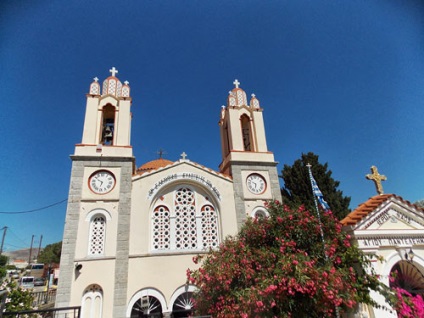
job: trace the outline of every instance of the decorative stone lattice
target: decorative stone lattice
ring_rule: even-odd
[[[116,91],[116,84],[117,86],[116,80],[113,79],[109,79],[108,82],[108,89],[107,94],[114,95],[115,95]]]
[[[129,86],[125,85],[122,88],[122,97],[129,97],[130,91],[130,90]]]
[[[170,214],[168,208],[164,206],[159,206],[155,208],[153,215],[153,249],[157,250],[170,249]]]
[[[103,293],[102,289],[99,285],[95,284],[93,284],[89,286],[85,289],[84,294],[91,293],[89,292],[94,293],[98,293],[102,294]]]
[[[93,82],[90,86],[90,93],[88,94],[93,95],[100,95],[100,86],[97,82]]]
[[[100,255],[104,253],[104,245],[105,237],[106,223],[105,218],[102,216],[97,216],[91,221],[90,230],[90,235],[89,254],[92,255]]]
[[[176,249],[196,249],[197,247],[196,215],[195,199],[194,192],[187,188],[181,188],[175,192],[175,201],[174,206],[175,210],[175,231]]]
[[[233,95],[231,91],[230,94],[228,98],[228,106],[236,106],[236,99]]]
[[[237,91],[237,106],[241,106],[246,105],[247,107],[247,101],[246,94],[243,90],[239,89]]]
[[[201,208],[202,240],[203,249],[213,248],[218,246],[217,223],[217,217],[216,213],[214,209],[211,205],[206,205]]]
[[[122,88],[122,84],[119,80],[117,83],[117,88],[116,92],[117,92],[116,96],[119,97],[121,96]]]

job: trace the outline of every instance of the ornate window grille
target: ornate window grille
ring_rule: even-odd
[[[90,228],[89,251],[89,255],[104,255],[105,237],[106,225],[106,221],[105,217],[101,215],[97,215],[91,220],[90,224]]]

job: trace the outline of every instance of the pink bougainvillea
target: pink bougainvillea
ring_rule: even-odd
[[[364,268],[369,266],[370,262],[356,246],[350,243],[350,237],[342,231],[340,224],[331,212],[323,212],[321,217],[325,240],[324,245],[320,233],[320,225],[316,216],[302,207],[294,211],[278,202],[268,203],[269,218],[249,219],[236,237],[229,237],[221,244],[219,249],[211,251],[203,257],[197,257],[193,260],[202,266],[197,270],[187,272],[189,282],[197,286],[199,290],[195,297],[197,313],[219,317],[333,317],[337,308],[341,312],[351,309],[359,302],[373,303],[368,291],[377,290],[379,283],[375,275],[367,273]]]

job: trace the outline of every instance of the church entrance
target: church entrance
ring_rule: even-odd
[[[414,296],[418,294],[424,297],[424,277],[421,270],[415,265],[413,261],[408,261],[402,260],[394,265],[391,270],[390,275],[392,278],[390,285],[391,288],[397,287],[405,290]]]
[[[191,292],[184,292],[184,293],[179,296],[178,296],[173,305],[172,318],[174,318],[191,317],[193,314],[193,306],[194,304],[192,299],[193,293]]]
[[[162,307],[158,299],[152,296],[145,296],[135,302],[134,306],[132,308],[131,314],[131,318],[161,318],[163,317],[162,312]]]

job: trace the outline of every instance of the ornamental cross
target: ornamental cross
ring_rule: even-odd
[[[115,67],[111,67],[113,68],[108,71],[111,72],[112,76],[114,76],[115,78],[115,76],[118,72],[118,71]]]
[[[236,78],[235,81],[233,83],[237,89],[238,88],[239,88],[240,83]]]
[[[96,82],[98,82],[99,79],[96,77],[92,79]]]
[[[181,155],[181,157],[184,161],[186,159],[187,155],[184,151]]]
[[[159,159],[162,159],[163,155],[166,154],[167,154],[163,149],[159,149],[157,152],[158,156],[159,154]]]
[[[366,175],[366,179],[371,180],[375,183],[375,186],[378,194],[381,195],[385,192],[383,192],[382,181],[388,180],[386,179],[388,178],[384,175],[380,175],[376,166],[372,166],[371,169],[372,174],[368,174]]]
[[[125,81],[124,84],[127,85],[130,83],[127,81]]]

